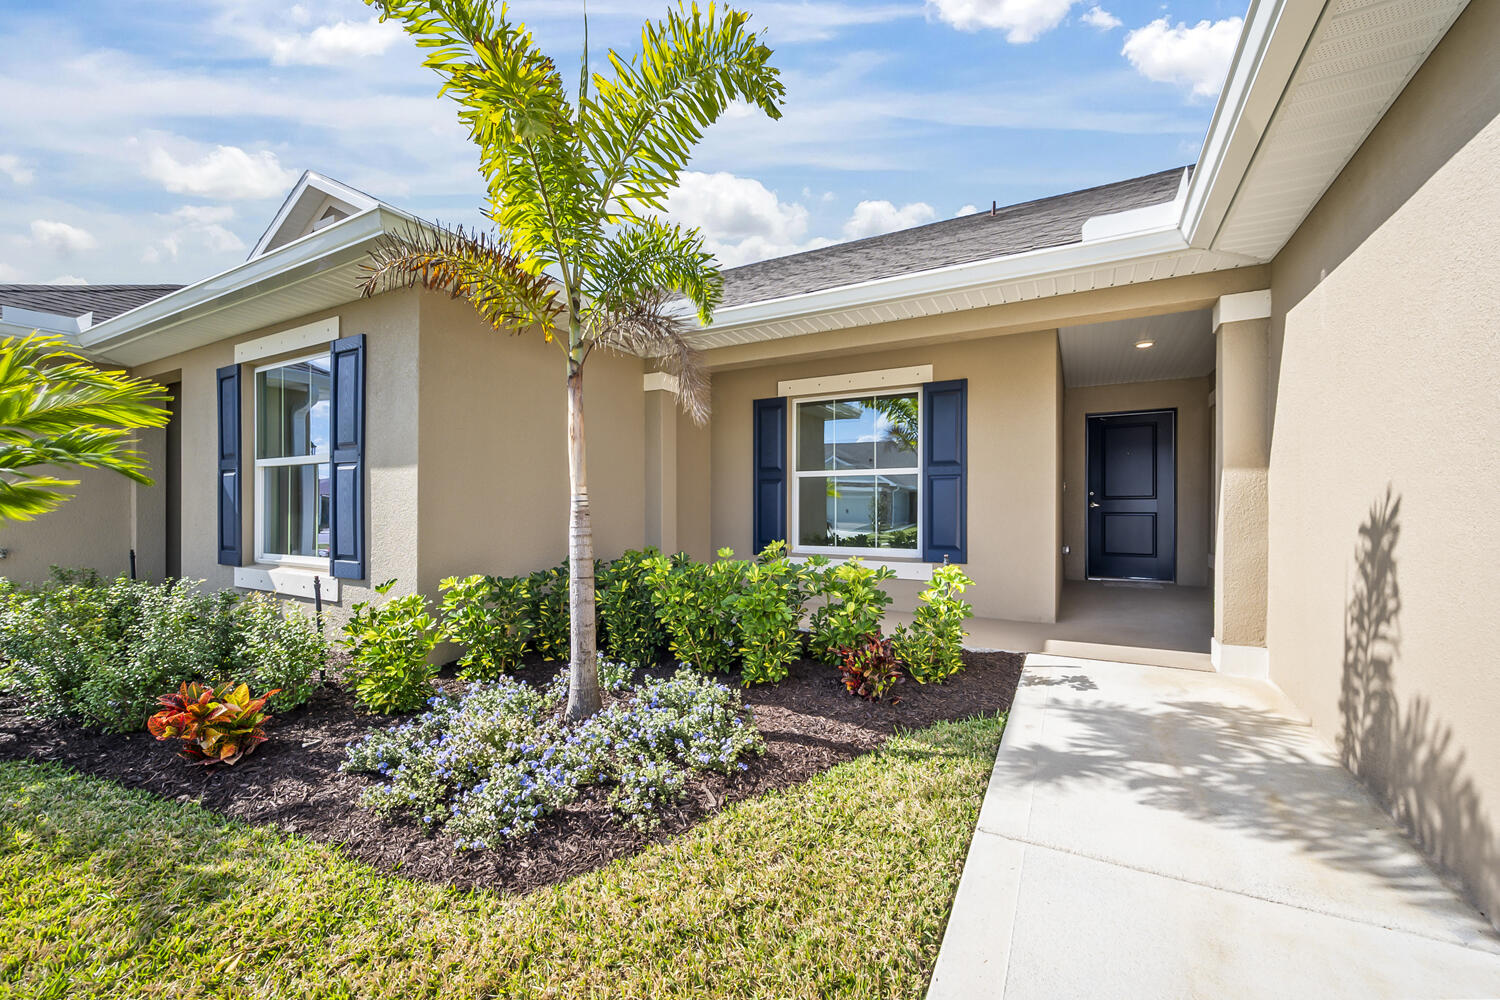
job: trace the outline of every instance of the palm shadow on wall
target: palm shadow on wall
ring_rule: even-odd
[[[1359,530],[1355,553],[1355,575],[1346,611],[1340,706],[1343,721],[1338,745],[1343,763],[1369,788],[1382,805],[1429,856],[1465,881],[1476,902],[1500,898],[1500,849],[1473,781],[1466,773],[1466,752],[1456,745],[1452,729],[1433,716],[1430,702],[1422,694],[1398,700],[1393,674],[1401,653],[1401,595],[1395,554],[1400,535],[1401,498],[1388,489],[1384,498],[1375,502]]]

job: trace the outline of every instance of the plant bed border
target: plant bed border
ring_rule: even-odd
[[[795,785],[844,761],[879,748],[894,731],[1009,709],[1025,657],[1017,653],[964,651],[965,670],[942,685],[902,685],[899,702],[870,702],[848,695],[833,667],[799,659],[784,682],[745,689],[744,698],[765,741],[767,753],[733,776],[695,772],[680,803],[662,811],[662,825],[647,833],[631,829],[615,817],[597,788],[545,820],[535,832],[491,851],[456,851],[451,837],[425,835],[410,818],[385,819],[358,805],[359,793],[375,779],[339,772],[348,744],[370,730],[399,723],[410,716],[382,717],[362,713],[343,689],[324,688],[306,705],[270,720],[269,741],[234,767],[194,767],[145,733],[110,735],[27,719],[14,699],[0,703],[0,759],[53,761],[173,800],[196,803],[225,816],[340,845],[346,853],[386,872],[461,889],[483,888],[519,894],[569,879],[684,831],[729,803]],[[561,666],[531,661],[515,676],[530,683],[544,684]],[[437,683],[450,690],[463,683],[446,676]]]

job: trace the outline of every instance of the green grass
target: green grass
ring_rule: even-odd
[[[0,763],[0,997],[766,997],[920,997],[928,981],[1004,719],[983,717],[913,732],[794,788],[731,806],[679,837],[564,884],[521,897],[445,889],[380,872],[313,841],[227,820],[192,805],[166,801],[48,764]]]

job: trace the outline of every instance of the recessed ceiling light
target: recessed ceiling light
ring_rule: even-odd
[[[1154,346],[1154,340],[1148,339],[1144,339],[1136,342],[1134,346],[1138,349],[1148,349]]]

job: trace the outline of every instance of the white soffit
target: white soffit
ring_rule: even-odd
[[[1059,328],[1059,344],[1065,385],[1070,388],[1136,382],[1199,377],[1209,374],[1215,366],[1215,342],[1212,329],[1211,310],[1202,310]],[[1136,342],[1149,339],[1155,342],[1150,349],[1137,349]]]
[[[1269,261],[1283,246],[1376,125],[1469,0],[1333,0],[1325,7],[1224,219],[1208,245],[1217,250]]]

